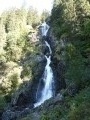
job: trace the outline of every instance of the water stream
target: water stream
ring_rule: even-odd
[[[53,86],[54,78],[52,69],[50,65],[51,61],[51,57],[52,51],[50,46],[46,40],[45,42],[46,46],[50,49],[49,50],[48,52],[51,54],[47,55],[49,56],[45,55],[47,61],[44,72],[43,77],[40,82],[38,87],[36,97],[37,101],[34,105],[34,107],[36,107],[42,104],[43,103],[45,103],[43,102],[51,98],[52,96],[53,98]],[[48,24],[44,24],[43,31],[44,32],[46,32],[41,35],[44,36],[42,35],[46,36],[46,34],[47,36],[46,31],[49,31],[46,29],[50,27],[46,27],[47,25]],[[43,87],[42,89],[42,85],[43,83]]]

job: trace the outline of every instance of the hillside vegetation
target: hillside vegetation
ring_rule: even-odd
[[[54,0],[54,2],[50,20],[50,24],[51,28],[50,33],[51,38],[53,34],[53,38],[56,45],[55,50],[53,55],[53,59],[57,61],[55,64],[57,65],[61,60],[65,67],[64,76],[66,84],[66,88],[60,91],[64,98],[62,99],[65,99],[55,103],[50,100],[51,105],[49,104],[48,106],[48,101],[46,101],[47,107],[40,110],[40,113],[38,109],[36,112],[38,111],[37,119],[40,120],[90,120],[90,1],[88,0]],[[35,117],[35,113],[31,114],[21,120],[33,120],[37,117]]]
[[[57,76],[65,80],[66,86],[61,90],[59,89],[58,92],[64,98],[58,102],[51,102],[57,98],[52,98],[48,101],[45,102],[46,108],[42,104],[40,107],[33,110],[29,109],[29,114],[25,117],[19,120],[90,120],[90,0],[54,0],[52,12],[48,22],[50,26],[50,30],[47,36],[53,38],[54,42],[54,48],[52,58],[52,63],[53,69],[59,72]],[[31,97],[36,94],[31,93],[35,89],[36,90],[38,80],[41,76],[41,73],[43,73],[45,62],[43,64],[41,61],[43,55],[42,51],[44,51],[44,46],[41,45],[41,41],[33,41],[29,36],[32,32],[38,34],[36,29],[40,22],[44,20],[48,15],[48,13],[44,11],[41,18],[38,17],[37,11],[32,8],[29,9],[28,12],[23,8],[20,9],[13,9],[5,12],[1,14],[0,21],[0,114],[4,110],[11,101],[12,96],[13,96],[15,92],[16,98],[14,99],[17,104],[12,104],[16,106],[18,104],[20,110],[21,105],[22,107],[27,108],[28,103],[32,103],[36,101],[32,100],[36,97],[32,98]],[[29,83],[34,79],[35,83],[32,91],[31,90]],[[59,67],[62,63],[65,68],[63,71]],[[22,92],[22,97],[16,94]],[[26,102],[27,105],[25,106],[22,105]],[[36,57],[41,54],[41,57]],[[18,103],[17,95],[19,99]],[[63,85],[60,86],[58,85],[59,88]],[[23,91],[26,89],[25,93]],[[39,74],[38,76],[38,72],[40,72]],[[13,115],[12,110],[12,117]],[[51,46],[52,49],[52,43]],[[40,69],[43,68],[43,70]],[[30,111],[31,110],[31,114]]]
[[[55,51],[54,56],[58,61],[63,60],[66,67],[65,73],[66,89],[61,91],[63,92],[62,93],[65,97],[65,102],[61,105],[58,104],[58,105],[51,109],[50,110],[49,112],[46,111],[41,120],[90,120],[90,92],[89,94],[90,90],[90,1],[88,0],[54,0],[54,3],[51,15],[51,20],[50,22],[51,26],[53,35],[54,34],[56,42],[56,47]]]
[[[13,8],[7,11],[5,11],[1,14],[0,19],[0,113],[2,113],[3,109],[7,106],[8,102],[11,102],[11,99],[14,93],[19,89],[23,88],[23,83],[25,87],[25,85],[26,81],[31,81],[34,77],[36,73],[35,73],[34,69],[35,69],[36,62],[33,61],[33,57],[34,58],[38,59],[35,56],[39,55],[41,50],[41,48],[39,45],[40,43],[36,38],[38,34],[37,30],[37,26],[39,25],[41,20],[43,20],[48,16],[48,12],[43,11],[42,15],[41,16],[39,15],[38,14],[37,10],[31,7],[30,7],[28,11],[23,8],[25,7],[23,7],[19,9]],[[34,39],[32,36],[33,33]]]

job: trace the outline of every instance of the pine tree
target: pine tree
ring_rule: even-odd
[[[77,29],[79,32],[83,30],[81,29],[84,29],[84,24],[87,20],[88,19],[90,18],[90,2],[89,4],[88,0],[75,0],[75,7],[77,18],[76,23],[77,23],[76,27],[77,25]]]
[[[38,14],[37,10],[32,7],[30,7],[27,14],[27,23],[28,25],[32,25],[33,27],[34,24],[38,24],[40,22],[40,18]]]
[[[50,11],[44,10],[41,15],[41,20],[42,22],[48,19],[50,15],[49,12]]]

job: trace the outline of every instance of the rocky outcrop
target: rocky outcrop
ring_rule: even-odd
[[[64,100],[63,96],[60,94],[58,94],[55,98],[51,98],[50,100],[45,101],[45,103],[44,103],[40,106],[36,108],[32,109],[31,110],[29,106],[21,111],[17,110],[19,111],[14,111],[14,109],[10,110],[7,110],[3,115],[2,120],[22,120],[22,118],[26,117],[26,119],[31,120],[40,120],[40,118],[43,112],[48,109],[51,109],[55,106],[59,104],[63,104],[62,103]]]

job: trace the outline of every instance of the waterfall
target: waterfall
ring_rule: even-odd
[[[39,85],[37,91],[36,97],[37,101],[34,105],[34,107],[36,107],[42,104],[43,103],[45,103],[43,102],[51,98],[52,96],[53,98],[53,86],[54,78],[52,69],[50,65],[51,61],[51,57],[52,51],[50,46],[46,40],[45,42],[46,46],[50,49],[49,50],[50,55],[48,56],[45,55],[47,61],[44,72],[43,77],[41,80]],[[45,34],[43,33],[42,36],[46,34],[47,29],[46,28],[44,25],[43,31],[45,32]],[[41,83],[43,83],[43,88],[41,87]],[[46,25],[48,24],[43,24]]]
[[[47,23],[45,21],[43,24],[42,22],[41,29],[41,34],[42,36],[46,36],[49,29],[50,28],[49,25],[45,24]]]
[[[50,54],[52,54],[52,51],[50,46],[47,41],[45,41],[46,45],[47,46],[48,46]]]

